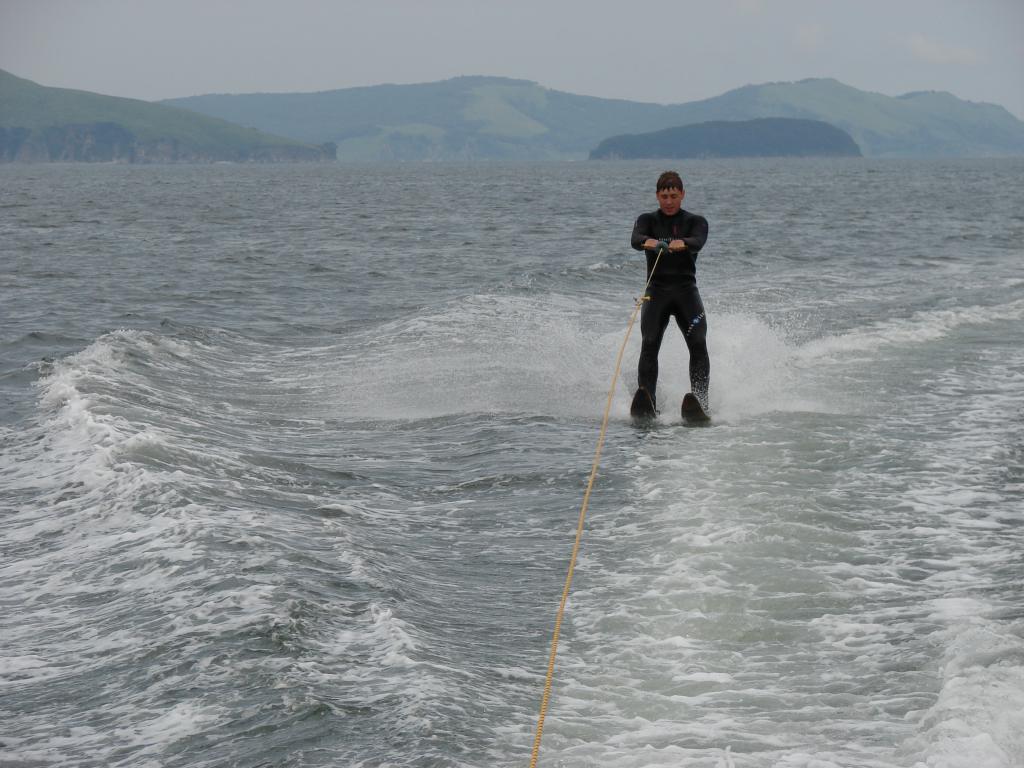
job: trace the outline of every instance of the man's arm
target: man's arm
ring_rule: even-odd
[[[705,244],[708,236],[708,221],[703,217],[698,215],[694,215],[692,229],[690,235],[681,239],[685,245],[687,250],[695,254],[698,253]]]
[[[631,246],[635,249],[641,251],[650,246],[644,245],[650,240],[654,240],[651,236],[650,218],[648,214],[642,214],[637,218],[632,232],[631,241]]]

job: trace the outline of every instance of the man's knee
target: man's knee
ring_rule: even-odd
[[[706,343],[707,333],[707,321],[704,312],[700,313],[689,319],[686,327],[683,332],[688,345],[692,348]]]
[[[644,339],[641,343],[641,354],[650,354],[652,353],[656,354],[660,348],[661,344],[661,339]]]

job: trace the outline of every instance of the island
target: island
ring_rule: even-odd
[[[854,139],[843,130],[823,121],[792,118],[759,118],[750,120],[734,121],[717,120],[674,127],[646,133],[620,135],[605,139],[590,153],[590,159],[660,159],[766,157],[859,157],[863,155]]]

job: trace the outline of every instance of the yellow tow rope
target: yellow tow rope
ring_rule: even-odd
[[[644,302],[650,299],[647,292],[655,271],[664,249],[658,248],[656,258],[641,296],[637,300],[628,325],[625,336],[616,358],[615,367],[608,395],[591,470],[579,514],[575,538],[563,591],[557,612],[546,676],[530,764],[530,768],[536,768],[544,724],[550,699],[553,677],[561,626],[580,546],[589,501],[598,470],[615,390],[626,346],[633,327]]]

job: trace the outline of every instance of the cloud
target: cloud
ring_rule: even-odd
[[[948,45],[916,32],[908,38],[909,49],[915,57],[927,63],[936,64],[970,65],[978,62],[980,57],[973,49]]]

